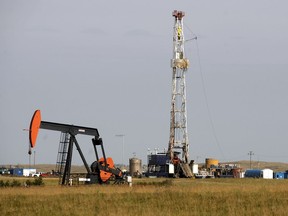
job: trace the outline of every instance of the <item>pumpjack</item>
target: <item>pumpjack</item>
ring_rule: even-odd
[[[58,156],[59,173],[59,184],[64,185],[70,184],[71,174],[71,164],[72,160],[73,146],[75,145],[78,151],[87,172],[86,177],[86,183],[94,184],[98,184],[109,183],[112,181],[116,184],[124,183],[125,181],[124,175],[120,169],[115,167],[114,164],[113,159],[109,157],[107,159],[106,157],[103,145],[103,141],[99,134],[98,130],[94,128],[79,126],[57,123],[53,122],[41,121],[41,111],[37,109],[34,113],[30,123],[29,136],[30,143],[29,146],[29,154],[31,154],[31,149],[35,147],[39,129],[45,129],[49,130],[58,131],[62,133],[63,137],[60,141]],[[96,160],[89,166],[84,156],[76,137],[77,134],[82,135],[92,136],[92,142],[95,153]],[[102,157],[100,158],[98,153],[97,148],[100,148],[102,152]]]

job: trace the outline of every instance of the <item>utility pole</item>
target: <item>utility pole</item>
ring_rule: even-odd
[[[122,165],[124,169],[124,140],[125,134],[118,134],[114,136],[118,137],[122,137]]]
[[[36,151],[34,151],[34,167],[35,169],[36,159]]]
[[[248,155],[250,156],[250,170],[252,168],[251,164],[253,163],[251,163],[252,155],[254,155],[253,151],[249,151]]]

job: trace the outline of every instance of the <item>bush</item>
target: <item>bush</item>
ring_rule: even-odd
[[[44,183],[42,177],[37,177],[33,179],[35,180],[34,181],[28,180],[27,180],[23,183],[20,182],[20,181],[13,179],[12,182],[9,182],[8,179],[5,183],[3,180],[0,180],[0,188],[7,187],[19,187],[24,185],[25,187],[29,187],[33,185],[37,186],[41,186],[45,184]]]
[[[36,177],[35,176],[34,181],[28,180],[30,179],[26,180],[27,181],[23,184],[27,187],[34,186],[40,186],[44,185],[44,183],[42,177]]]
[[[26,188],[27,187],[29,187],[34,184],[29,180],[28,179],[25,183]]]
[[[8,180],[5,182],[2,180],[0,180],[0,187],[9,187],[10,186],[10,182]]]
[[[14,179],[11,184],[10,186],[13,187],[17,187],[21,186],[21,183],[18,181]]]
[[[42,177],[40,176],[41,177],[36,177],[34,180],[33,185],[39,186],[44,185],[44,183]]]
[[[9,187],[10,186],[10,182],[8,180],[4,183],[4,187]]]

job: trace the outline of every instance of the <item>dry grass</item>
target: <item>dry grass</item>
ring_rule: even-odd
[[[177,215],[267,215],[287,215],[288,205],[288,181],[284,180],[238,179],[206,179],[202,180],[184,179],[175,179],[171,180],[157,179],[135,179],[133,183],[133,187],[112,185],[101,185],[64,187],[53,185],[50,183],[43,187],[19,188],[2,188],[0,198],[0,211],[1,215]]]

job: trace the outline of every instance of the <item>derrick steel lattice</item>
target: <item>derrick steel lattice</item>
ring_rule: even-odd
[[[181,159],[183,163],[188,163],[189,157],[189,145],[187,129],[187,121],[186,98],[186,88],[185,75],[189,66],[189,61],[185,58],[184,47],[184,43],[183,22],[184,12],[175,10],[171,15],[175,18],[174,22],[173,41],[173,57],[171,61],[172,73],[172,95],[170,117],[170,136],[169,140],[168,153],[172,161],[175,154],[182,153],[182,159]]]

